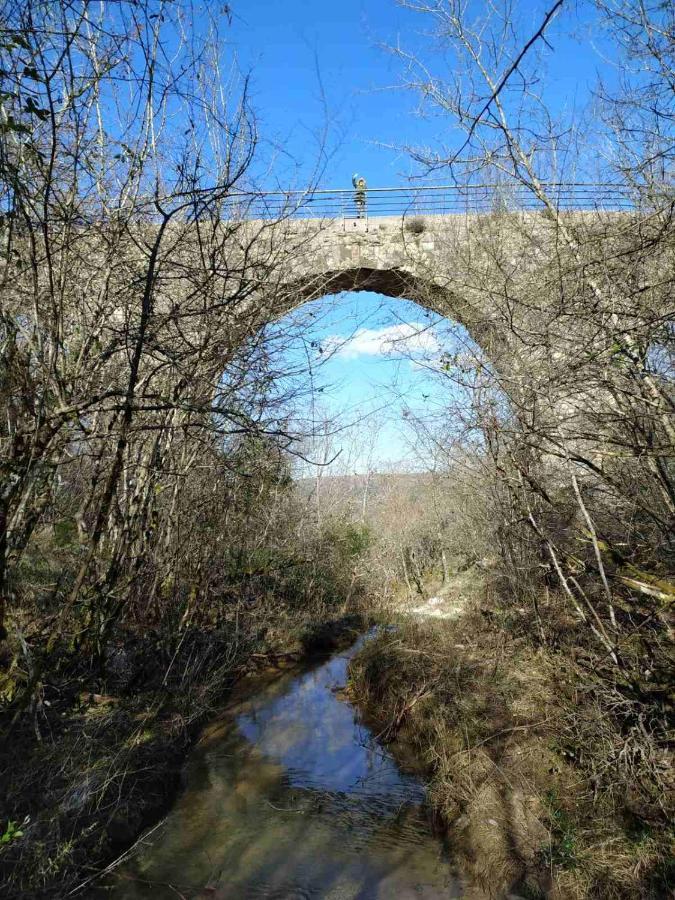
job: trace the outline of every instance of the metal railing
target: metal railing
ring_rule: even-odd
[[[298,191],[246,192],[230,195],[232,217],[252,219],[304,218],[346,220],[381,217],[401,217],[487,213],[504,210],[538,211],[544,208],[544,204],[529,188],[494,184],[482,184],[463,187],[450,185],[391,188],[368,188],[365,193],[365,208],[354,189]],[[544,184],[548,199],[558,210],[581,211],[617,211],[634,209],[636,205],[630,189],[617,184],[589,183]]]

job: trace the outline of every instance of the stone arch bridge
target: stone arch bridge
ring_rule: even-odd
[[[262,319],[277,318],[308,301],[339,292],[369,291],[412,301],[464,326],[493,362],[517,369],[513,334],[504,325],[504,293],[510,281],[517,295],[536,287],[559,242],[560,220],[576,232],[603,229],[632,208],[629,196],[611,185],[548,185],[551,209],[527,192],[507,191],[496,185],[484,185],[461,192],[449,187],[368,191],[365,210],[359,210],[352,191],[330,191],[296,195],[286,194],[246,195],[247,229],[270,229],[271,241],[284,241],[293,248],[272,309],[262,311]],[[518,326],[526,327],[528,311],[520,310]]]

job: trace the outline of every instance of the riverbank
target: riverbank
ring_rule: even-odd
[[[395,750],[398,742],[408,754],[412,748],[426,769],[434,811],[461,863],[476,898],[516,896],[557,900],[634,900],[669,896],[672,836],[664,791],[668,778],[667,759],[641,758],[645,742],[628,730],[614,705],[620,696],[629,705],[628,691],[615,684],[610,692],[602,667],[587,651],[572,622],[550,597],[546,620],[558,623],[557,637],[543,645],[531,639],[536,624],[532,610],[474,597],[465,603],[460,615],[444,617],[400,616],[395,629],[381,632],[351,663],[349,694]]]
[[[430,826],[423,782],[410,769],[397,763],[342,695],[350,659],[370,636],[370,632],[325,659],[291,669],[276,679],[253,679],[255,689],[236,699],[203,730],[184,767],[180,794],[160,828],[147,833],[131,857],[98,884],[101,896],[124,900],[171,900],[176,897],[233,900],[309,898],[313,900],[447,900],[463,896],[462,885],[455,876],[451,854]]]
[[[144,831],[161,818],[175,797],[185,756],[206,721],[218,712],[235,690],[240,696],[263,680],[310,659],[323,656],[351,643],[366,623],[357,613],[326,622],[310,616],[294,621],[279,615],[273,627],[258,630],[239,628],[249,638],[237,641],[231,631],[187,631],[169,665],[154,646],[152,634],[117,636],[104,687],[92,677],[87,690],[86,679],[71,672],[46,687],[39,714],[3,724],[0,748],[0,774],[4,792],[2,819],[11,823],[0,851],[0,883],[4,898],[42,898],[84,895],[93,878],[125,852]]]
[[[553,596],[544,612],[549,631],[533,640],[538,621],[532,609],[502,603],[478,590],[475,576],[471,592],[448,591],[412,608],[389,611],[383,621],[396,624],[370,640],[351,665],[349,695],[375,730],[407,764],[412,754],[430,784],[430,800],[438,825],[470,885],[467,898],[516,896],[557,900],[660,900],[670,889],[666,759],[647,756],[638,732],[630,731],[612,707],[620,696],[630,704],[626,686],[608,687],[606,674]],[[240,621],[240,641],[231,630],[187,630],[171,658],[162,659],[151,634],[118,636],[110,655],[105,683],[63,670],[59,681],[46,682],[40,709],[3,729],[0,764],[8,821],[15,823],[0,852],[3,898],[85,896],[92,880],[164,815],[175,797],[185,756],[206,721],[234,699],[245,697],[266,680],[348,645],[367,623],[359,614],[327,621],[316,611],[302,615],[268,611],[264,630]]]

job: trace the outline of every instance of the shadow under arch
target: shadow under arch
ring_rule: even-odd
[[[500,368],[504,365],[504,354],[508,352],[508,345],[490,314],[464,299],[449,286],[444,286],[428,278],[417,276],[405,269],[397,267],[383,268],[355,267],[322,272],[284,284],[284,302],[275,317],[280,318],[305,304],[326,296],[343,293],[371,292],[397,299],[405,299],[446,319],[457,323],[465,328],[471,338],[495,367]]]

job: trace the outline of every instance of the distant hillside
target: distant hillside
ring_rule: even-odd
[[[420,501],[420,496],[428,493],[434,483],[447,483],[447,477],[425,473],[380,473],[345,475],[341,476],[327,475],[314,478],[302,478],[294,481],[295,491],[309,504],[319,501],[325,510],[339,511],[350,517],[363,517],[372,518],[383,504],[389,503],[394,498]]]

